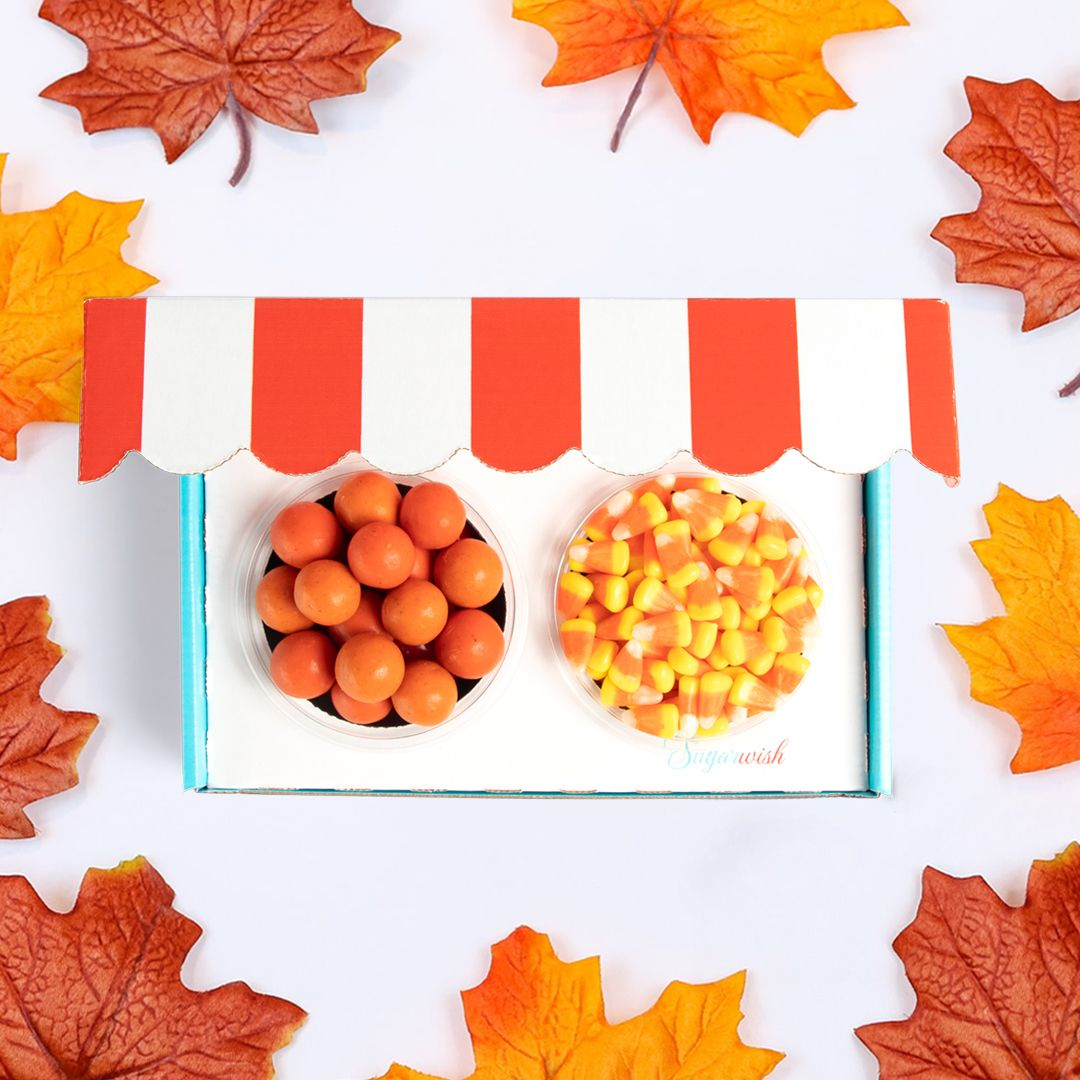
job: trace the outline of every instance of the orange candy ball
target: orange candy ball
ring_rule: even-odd
[[[373,703],[361,702],[349,697],[336,682],[331,691],[333,705],[342,718],[352,723],[365,725],[375,723],[385,718],[390,712],[391,704],[389,700]]]
[[[335,654],[334,645],[326,635],[316,630],[303,630],[284,637],[272,651],[270,663],[270,674],[275,685],[284,693],[293,697],[308,699],[319,697],[329,691],[334,684]]]
[[[332,558],[339,552],[342,540],[341,529],[333,513],[320,504],[312,502],[298,502],[282,509],[275,518],[270,529],[271,547],[284,563],[299,569],[316,560]]]
[[[330,626],[340,624],[355,615],[361,599],[361,587],[346,567],[336,560],[322,559],[308,564],[297,573],[294,589],[294,597],[298,610],[313,622],[323,626]]]
[[[409,577],[431,580],[432,576],[434,556],[432,551],[414,545],[415,556],[413,566]]]
[[[334,511],[342,526],[349,532],[355,532],[364,525],[374,521],[394,524],[397,520],[398,510],[402,497],[395,483],[387,477],[377,472],[362,472],[349,477],[340,487],[334,497]]]
[[[500,558],[491,546],[478,539],[462,538],[438,554],[434,567],[434,580],[451,604],[465,608],[479,608],[493,600],[503,586],[503,567]]]
[[[263,623],[271,629],[286,634],[310,628],[313,622],[299,610],[294,599],[294,584],[299,572],[291,566],[279,566],[269,571],[260,581],[256,589],[255,601],[258,614]]]
[[[362,592],[359,604],[354,615],[340,624],[329,626],[329,632],[332,638],[340,643],[360,633],[369,632],[384,633],[381,618],[381,609],[383,594],[377,590],[364,588]]]
[[[503,656],[505,645],[503,634],[497,622],[485,612],[474,609],[464,609],[451,615],[446,626],[435,642],[435,654],[438,662],[453,675],[465,679],[474,680],[482,678],[496,667]]]
[[[412,540],[402,529],[395,525],[383,522],[372,522],[360,527],[349,543],[347,555],[349,566],[354,576],[362,585],[389,590],[399,585],[408,578],[415,561],[415,552]]]
[[[464,505],[454,490],[447,483],[425,482],[412,487],[403,498],[399,513],[400,524],[417,546],[430,549],[440,549],[448,546],[460,537],[466,523],[466,513]]]
[[[382,607],[382,622],[387,632],[404,645],[416,646],[423,645],[435,639],[445,626],[448,618],[448,605],[445,597],[438,587],[426,580],[411,578],[387,594]]]
[[[410,662],[405,669],[404,677],[398,689],[392,696],[393,705],[398,714],[407,722],[423,726],[433,726],[442,722],[450,716],[457,702],[457,688],[453,676],[444,668],[433,661],[420,659]]]
[[[352,637],[341,646],[334,668],[337,682],[345,694],[362,703],[372,704],[389,699],[401,684],[405,670],[405,663],[400,649],[388,636],[369,632]]]

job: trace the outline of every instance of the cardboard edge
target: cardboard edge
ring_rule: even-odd
[[[181,637],[183,756],[183,781],[185,790],[205,790],[208,782],[207,757],[207,726],[204,533],[205,483],[202,475],[181,476],[179,487],[180,511]]]
[[[891,666],[891,466],[887,463],[866,475],[864,486],[864,508],[866,528],[865,568],[867,663],[868,733],[868,786],[871,794],[892,795]]]

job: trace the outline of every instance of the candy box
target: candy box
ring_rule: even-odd
[[[889,457],[902,448],[949,481],[959,474],[947,307],[933,300],[247,299],[91,300],[87,307],[80,479],[98,481],[133,450],[180,477],[184,778],[193,790],[583,796],[881,794],[889,792]],[[418,717],[404,691],[392,693],[375,724],[350,720],[325,688],[342,691],[342,638],[334,626],[303,631],[329,667],[326,682],[286,695],[273,668],[281,635],[260,618],[258,582],[280,564],[270,527],[284,508],[303,502],[335,530],[336,494],[358,472],[384,474],[383,489],[404,494],[386,524],[421,536],[400,509],[424,485],[444,484],[463,515],[454,524],[502,573],[475,608],[500,644],[483,666],[462,676],[441,648],[448,628],[429,644],[389,620],[383,588],[372,589],[354,558],[354,522],[326,557],[356,603],[350,572],[372,596],[407,670],[425,663],[450,685],[435,719]],[[473,610],[419,554],[414,574],[442,606],[438,625]]]

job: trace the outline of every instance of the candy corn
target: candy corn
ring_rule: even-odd
[[[589,678],[594,681],[601,681],[608,673],[618,650],[617,642],[610,640],[598,640],[594,641],[586,669]]]
[[[713,737],[739,728],[755,715],[775,708],[782,697],[796,690],[810,666],[804,652],[825,598],[801,538],[773,504],[727,493],[718,477],[660,474],[615,493],[597,509],[568,546],[556,593],[560,643],[573,672],[596,687],[600,700],[634,729],[665,738]]]
[[[701,622],[692,620],[693,635],[688,650],[693,656],[704,659],[711,653],[717,642],[719,632],[719,628],[715,622]]]
[[[693,637],[692,623],[688,614],[684,611],[679,610],[664,613],[646,618],[634,627],[632,636],[637,641],[653,645],[685,648],[690,645]]]
[[[748,660],[761,655],[768,651],[763,635],[759,631],[727,630],[720,636],[720,646],[722,654],[730,665],[743,665]]]
[[[629,586],[626,578],[610,574],[598,574],[593,577],[594,593],[596,599],[607,611],[615,613],[624,610],[629,600]]]
[[[693,676],[683,676],[679,678],[677,703],[679,712],[679,732],[686,737],[694,736],[698,727],[698,705],[700,693],[700,679]]]
[[[680,600],[664,582],[654,577],[644,577],[637,586],[633,594],[633,606],[640,611],[651,615],[677,609],[682,607]]]
[[[766,683],[781,694],[790,694],[798,687],[809,668],[811,662],[804,656],[793,653],[789,653],[778,656],[776,661],[765,678]]]
[[[595,511],[586,524],[585,533],[592,542],[612,539],[612,531],[617,522],[624,516],[632,505],[634,500],[633,494],[628,490],[622,490],[613,496]]]
[[[791,626],[798,630],[804,629],[816,620],[816,609],[809,599],[807,592],[802,586],[790,586],[775,597],[772,602],[772,609]]]
[[[699,726],[709,729],[718,721],[726,704],[728,694],[734,681],[731,676],[721,671],[710,671],[701,676],[699,683],[699,698],[698,702]]]
[[[644,685],[649,686],[665,694],[669,693],[674,687],[676,678],[676,672],[666,660],[658,659],[648,659],[644,661],[642,681]]]
[[[674,671],[682,676],[698,676],[710,669],[708,664],[703,660],[696,657],[685,648],[675,647],[668,651],[667,661]]]
[[[775,580],[774,592],[778,592],[787,587],[802,553],[802,542],[796,538],[787,540],[786,550],[783,556],[769,564],[774,573]]]
[[[664,574],[669,584],[673,586],[687,586],[699,577],[698,564],[694,561],[690,544],[690,526],[685,520],[674,520],[657,526],[653,531],[657,554]]]
[[[672,509],[689,524],[694,539],[702,543],[709,541],[718,536],[726,524],[730,524],[738,520],[740,503],[734,495],[697,490],[676,491],[672,496]]]
[[[623,645],[617,654],[608,673],[608,677],[616,687],[626,693],[631,694],[640,687],[643,673],[643,653],[639,642],[632,640]]]
[[[564,654],[572,669],[579,672],[585,671],[589,662],[596,633],[596,625],[586,620],[578,619],[569,619],[560,626],[560,640]]]
[[[614,527],[612,531],[612,539],[617,540],[628,540],[654,528],[668,519],[668,509],[654,491],[644,491]]]
[[[621,612],[609,615],[598,623],[596,627],[596,636],[601,639],[617,641],[627,641],[631,639],[634,626],[645,618],[644,613],[636,608],[632,607],[626,607]]]
[[[776,653],[786,653],[790,652],[801,653],[803,649],[803,639],[800,632],[779,616],[771,615],[765,619],[762,628],[763,636],[768,649]]]
[[[630,548],[625,540],[601,540],[597,541],[573,544],[569,551],[569,559],[572,564],[577,563],[583,570],[621,576],[626,574],[629,569]]]
[[[731,567],[738,566],[746,555],[756,532],[758,521],[757,515],[751,514],[739,518],[735,523],[725,527],[724,531],[708,543],[708,552],[718,563]]]
[[[721,613],[717,621],[722,630],[739,629],[742,617],[742,611],[736,599],[732,596],[721,596]]]
[[[746,598],[752,604],[769,600],[772,596],[775,577],[772,569],[766,566],[756,568],[745,566],[724,566],[716,568],[715,579],[726,591]]]
[[[750,708],[769,709],[775,708],[778,696],[776,691],[749,672],[743,672],[735,678],[727,699],[735,706]]]
[[[594,586],[591,580],[583,574],[572,572],[566,572],[560,577],[557,598],[557,609],[561,619],[566,620],[576,618],[592,596],[594,590]]]
[[[631,725],[644,732],[665,739],[673,738],[679,730],[679,709],[675,703],[664,703],[655,705],[639,706],[630,709]]]
[[[602,703],[606,706],[624,708],[636,705],[648,705],[657,704],[662,701],[663,696],[658,690],[643,685],[638,687],[633,693],[627,693],[617,688],[609,676],[602,681],[600,693]]]
[[[697,580],[688,585],[686,608],[692,620],[699,622],[719,620],[722,614],[722,604],[719,585],[706,563],[698,562],[699,574]]]
[[[763,559],[774,560],[782,558],[787,550],[787,539],[785,534],[783,521],[773,507],[766,505],[761,512],[757,530],[754,540],[754,546]]]

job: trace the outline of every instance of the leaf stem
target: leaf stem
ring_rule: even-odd
[[[249,114],[236,100],[230,89],[227,101],[227,109],[233,119],[239,144],[239,158],[229,181],[230,186],[235,188],[241,181],[247,173],[251,163],[252,153],[252,143]]]
[[[610,143],[610,149],[613,153],[618,151],[624,130],[632,112],[641,94],[646,78],[654,65],[663,39],[662,29],[656,33],[652,47],[645,63],[632,89],[626,104],[619,118]]]
[[[1063,398],[1073,396],[1080,388],[1080,372],[1073,379],[1060,388],[1059,392],[1059,396]]]

